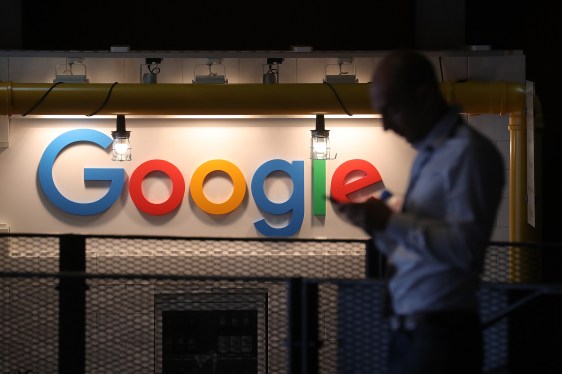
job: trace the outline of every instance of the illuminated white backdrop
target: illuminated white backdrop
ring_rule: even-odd
[[[10,147],[0,151],[0,173],[2,180],[0,187],[0,222],[5,222],[13,232],[28,233],[68,233],[235,237],[259,237],[263,235],[256,230],[253,223],[264,218],[272,227],[284,227],[291,218],[290,214],[275,216],[261,211],[253,200],[251,182],[255,172],[265,161],[280,159],[290,162],[304,160],[304,185],[305,195],[304,218],[300,231],[292,237],[364,238],[364,234],[340,219],[328,201],[325,216],[314,216],[312,209],[312,162],[309,158],[310,130],[314,129],[315,119],[311,116],[307,118],[161,118],[127,118],[127,130],[131,131],[133,160],[129,162],[112,162],[109,151],[89,143],[74,144],[66,148],[57,158],[53,168],[53,179],[60,192],[70,200],[85,203],[97,200],[107,192],[108,185],[103,183],[85,185],[83,168],[124,167],[128,179],[139,165],[148,160],[159,159],[173,163],[181,172],[187,187],[181,205],[169,214],[158,216],[147,215],[137,208],[129,195],[127,182],[117,202],[103,213],[91,216],[71,215],[61,210],[45,197],[37,178],[39,161],[46,147],[58,136],[70,130],[81,128],[94,129],[110,135],[115,128],[115,117],[87,118],[12,118],[10,132]],[[367,192],[384,186],[399,194],[403,194],[414,153],[410,146],[391,132],[384,132],[378,118],[328,118],[325,125],[330,132],[332,156],[337,153],[337,158],[326,162],[326,189],[329,194],[331,178],[335,169],[347,160],[363,159],[375,166],[384,180]],[[189,185],[193,173],[203,162],[220,158],[234,163],[243,173],[247,187],[245,200],[235,211],[224,215],[212,215],[201,210],[192,199],[189,192]],[[161,203],[169,197],[172,190],[171,180],[164,173],[150,173],[142,184],[144,196],[152,203]],[[233,189],[231,180],[223,173],[214,173],[207,178],[204,187],[205,196],[212,202],[219,203],[229,199]],[[285,173],[272,173],[263,186],[269,200],[282,203],[289,198],[293,188],[291,179]]]

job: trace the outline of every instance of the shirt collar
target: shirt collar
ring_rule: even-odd
[[[459,115],[459,107],[452,105],[445,113],[436,123],[427,135],[422,139],[412,145],[417,152],[424,150],[434,149],[444,141],[458,123]]]

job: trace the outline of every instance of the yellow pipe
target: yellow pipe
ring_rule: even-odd
[[[509,186],[510,196],[525,196],[526,180],[526,136],[526,122],[524,113],[514,113],[509,116],[510,146],[510,170],[515,171],[510,174]],[[510,200],[510,226],[517,227],[521,221],[526,223],[527,214],[525,199]],[[525,230],[521,230],[517,229],[510,232],[510,241],[524,241],[528,240]]]
[[[526,198],[526,119],[523,113],[518,112],[510,114],[508,127],[510,132],[510,162],[509,193],[510,199],[509,203],[510,219],[509,218],[510,227],[509,240],[513,242],[522,242],[528,240],[526,227],[527,221]],[[528,281],[529,271],[524,271],[525,255],[526,248],[511,247],[509,250],[510,264],[509,278],[511,282],[520,281]]]
[[[497,114],[502,115],[510,113],[524,113],[526,108],[525,84],[506,82],[466,82],[458,83],[444,82],[441,87],[443,93],[449,103],[455,103],[461,106],[463,112],[467,114]]]
[[[368,96],[368,84],[343,84],[331,85],[337,93],[337,97],[328,84],[230,84],[222,85],[200,84],[117,84],[113,89],[106,105],[96,114],[173,115],[288,115],[311,114],[347,114],[338,100],[339,96],[349,113],[356,114],[373,113]],[[102,105],[110,90],[111,84],[65,84],[57,85],[30,114],[43,115],[88,115],[93,113]],[[11,106],[5,104],[0,110],[0,114],[15,115],[24,114],[35,105],[52,85],[48,84],[12,83],[11,88],[0,90],[0,95],[11,95]],[[6,97],[0,97],[0,103],[7,103]],[[3,82],[1,87],[9,85]]]
[[[64,83],[55,87],[30,114],[41,115],[89,115],[95,112],[100,115],[128,114],[141,115],[278,115],[323,114],[376,114],[369,100],[368,83],[340,84],[331,85],[320,83],[290,84],[223,84],[219,85],[203,84],[119,84],[115,85],[106,104],[97,112],[104,102],[110,91],[112,84],[95,83],[79,84]],[[465,82],[463,83],[443,83],[442,88],[447,100],[460,104],[464,113],[475,114],[502,114],[525,111],[525,90],[523,84],[504,82]],[[0,115],[23,115],[36,104],[52,85],[39,83],[20,83],[2,82],[0,86]]]

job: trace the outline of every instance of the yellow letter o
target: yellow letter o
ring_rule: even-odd
[[[245,196],[246,190],[246,183],[243,174],[237,166],[229,161],[216,159],[208,161],[199,166],[193,174],[190,185],[190,193],[192,198],[199,208],[208,213],[218,215],[227,214],[235,210],[242,202]],[[205,195],[203,189],[204,182],[208,175],[215,171],[223,171],[229,176],[233,184],[233,190],[232,194],[225,202],[219,203],[211,202]]]

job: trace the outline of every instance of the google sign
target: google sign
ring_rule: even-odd
[[[94,202],[78,202],[65,197],[56,186],[53,177],[53,167],[58,156],[67,148],[78,143],[92,143],[104,149],[111,147],[112,138],[102,132],[91,129],[77,129],[63,133],[52,141],[45,150],[39,162],[38,173],[39,184],[47,199],[59,209],[71,215],[87,216],[101,214],[112,206],[123,193],[127,176],[124,168],[84,168],[84,181],[109,181],[108,193]],[[301,227],[304,217],[304,161],[298,160],[290,162],[280,159],[272,159],[259,166],[252,176],[251,185],[251,194],[256,205],[260,210],[272,215],[292,214],[287,226],[281,227],[273,227],[263,218],[253,223],[255,227],[262,235],[270,237],[289,237],[295,235]],[[129,196],[138,210],[149,215],[166,215],[177,209],[185,198],[186,184],[185,178],[177,166],[165,160],[153,159],[144,162],[135,169],[130,176],[128,186]],[[189,186],[189,191],[191,198],[198,208],[210,215],[223,215],[231,213],[241,205],[246,195],[247,184],[242,172],[234,163],[219,158],[202,163],[193,173]],[[379,171],[366,160],[356,159],[343,162],[332,174],[329,194],[340,201],[348,201],[348,195],[382,181]],[[154,204],[143,192],[142,184],[146,177],[153,172],[162,172],[171,180],[172,190],[166,201]],[[230,197],[223,202],[217,203],[209,200],[205,194],[204,183],[210,174],[217,171],[225,173],[231,180],[233,187]],[[326,190],[325,160],[313,160],[313,214],[325,216]],[[291,196],[284,202],[274,202],[269,199],[264,188],[265,181],[273,172],[282,172],[289,176],[293,186]],[[353,173],[361,175],[358,179],[350,180],[349,176]]]

